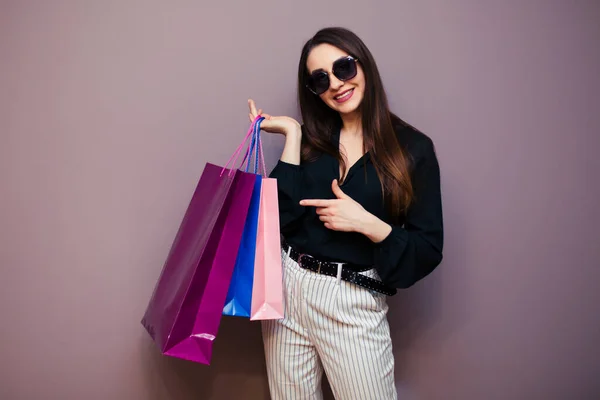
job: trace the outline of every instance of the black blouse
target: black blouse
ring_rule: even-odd
[[[278,185],[281,233],[289,244],[297,250],[322,260],[344,262],[375,267],[384,283],[394,288],[408,288],[426,276],[438,266],[442,259],[443,237],[443,225],[440,183],[440,171],[432,140],[424,134],[410,127],[398,126],[396,131],[399,142],[411,157],[411,178],[413,183],[414,199],[402,220],[393,225],[383,203],[380,181],[368,153],[350,167],[341,189],[369,212],[392,226],[392,232],[381,243],[374,243],[365,236],[355,232],[341,232],[327,229],[319,218],[314,207],[299,206],[300,199],[335,199],[331,187],[332,181],[339,178],[339,162],[328,154],[321,155],[317,160],[294,165],[279,161],[269,176],[277,179]],[[339,147],[339,129],[331,137]]]

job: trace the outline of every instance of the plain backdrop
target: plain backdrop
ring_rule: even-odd
[[[267,113],[298,116],[296,101],[297,64],[302,44],[321,27],[340,24],[362,36],[377,60],[394,111],[434,139],[441,165],[446,236],[444,263],[426,280],[390,299],[390,315],[397,364],[396,380],[401,400],[548,400],[600,398],[600,312],[599,182],[600,84],[600,3],[596,1],[525,0],[315,1],[67,1],[1,0],[0,15],[0,398],[4,400],[127,400],[268,399],[259,325],[225,317],[215,346],[213,366],[208,367],[161,356],[139,323],[192,192],[206,162],[225,163],[248,129],[247,99],[252,96]],[[281,136],[264,138],[269,169],[275,164],[283,144]]]

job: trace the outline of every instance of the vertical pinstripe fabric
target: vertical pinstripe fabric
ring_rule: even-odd
[[[397,396],[394,380],[394,361],[388,322],[386,296],[335,278],[304,270],[283,252],[285,305],[285,319],[262,321],[263,337],[271,397],[276,400],[322,399],[321,384],[322,372],[326,373],[336,400],[396,400]],[[378,280],[375,269],[362,273]]]

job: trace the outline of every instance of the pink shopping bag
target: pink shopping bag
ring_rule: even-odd
[[[283,299],[283,293],[280,228],[277,184],[277,180],[273,178],[262,178],[257,238],[255,257],[253,289],[252,287],[251,320],[282,319],[284,314]],[[262,159],[262,146],[260,150]]]

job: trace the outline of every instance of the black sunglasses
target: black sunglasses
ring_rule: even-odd
[[[357,63],[358,59],[351,56],[346,56],[335,61],[332,66],[332,72],[335,77],[341,81],[346,81],[354,78],[357,74]],[[306,87],[312,92],[317,95],[319,95],[325,92],[329,89],[330,83],[329,74],[323,70],[318,70],[309,75]]]

